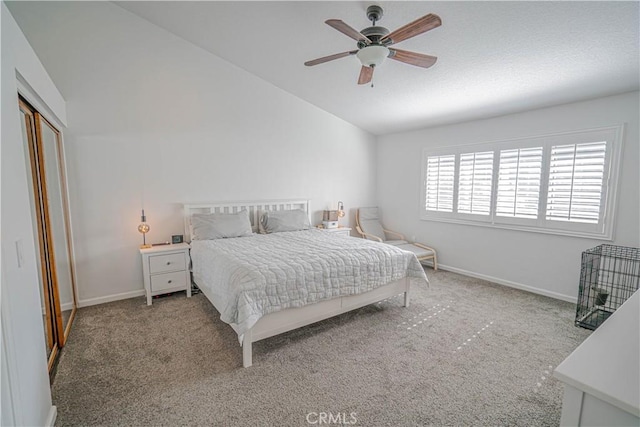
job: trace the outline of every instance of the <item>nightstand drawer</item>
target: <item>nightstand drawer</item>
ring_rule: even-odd
[[[319,229],[327,233],[331,233],[338,236],[344,236],[348,237],[351,235],[351,231],[352,229],[348,227],[344,227],[340,226],[342,227],[332,228],[321,228]]]
[[[175,272],[155,275],[151,277],[151,292],[154,293],[167,289],[177,288],[180,287],[186,289],[187,284],[186,281],[186,275],[184,271],[179,271]]]
[[[172,254],[149,256],[149,268],[150,274],[153,274],[171,271],[182,270],[186,270],[185,257],[184,253],[176,253]]]

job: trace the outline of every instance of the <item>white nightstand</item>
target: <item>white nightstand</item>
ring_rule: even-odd
[[[338,235],[350,236],[351,231],[352,229],[348,227],[339,227],[335,228],[329,228],[331,229],[325,228],[320,228],[322,231],[334,233]]]
[[[187,297],[191,297],[191,284],[189,266],[189,262],[190,258],[189,253],[190,246],[186,243],[181,243],[151,247],[151,248],[139,249],[142,257],[144,283],[147,301],[147,305],[152,305],[152,296],[183,290],[187,290]]]

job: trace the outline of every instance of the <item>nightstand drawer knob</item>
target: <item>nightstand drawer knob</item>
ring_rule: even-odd
[[[167,262],[166,265],[170,265],[171,263],[172,262]]]
[[[168,280],[168,283],[172,283],[172,280]]]

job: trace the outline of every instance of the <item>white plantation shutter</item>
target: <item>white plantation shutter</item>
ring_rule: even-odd
[[[455,155],[445,155],[443,156],[429,156],[427,159],[425,183],[426,198],[425,201],[425,210],[430,211],[453,212],[455,165]]]
[[[489,215],[491,211],[491,198],[493,171],[493,151],[486,151],[488,152],[464,153],[460,155],[459,177],[458,184],[458,213]]]
[[[606,142],[587,143],[552,146],[551,151],[549,181],[546,216],[546,220],[577,222],[598,224],[600,217],[600,212],[603,190],[603,183],[606,153]]]
[[[574,132],[565,132],[534,137],[475,144],[444,146],[423,150],[422,202],[421,219],[497,228],[612,240],[616,213],[615,206],[622,152],[624,124]]]
[[[536,219],[538,215],[541,180],[543,152],[543,147],[528,148],[504,150],[500,151],[500,159],[496,207],[496,216],[532,219]]]

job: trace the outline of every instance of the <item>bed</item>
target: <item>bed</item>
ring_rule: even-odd
[[[372,241],[337,235],[310,227],[309,214],[309,202],[305,200],[184,204],[186,240],[190,241],[193,279],[202,292],[220,313],[220,318],[231,326],[237,334],[243,353],[243,367],[252,366],[252,344],[258,341],[404,293],[404,307],[408,306],[411,281],[428,282],[423,269],[414,254],[391,246]],[[219,221],[232,221],[227,223],[220,229]]]

